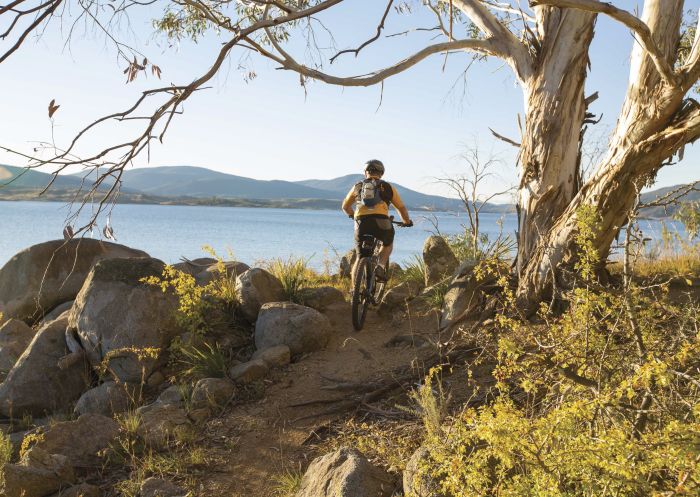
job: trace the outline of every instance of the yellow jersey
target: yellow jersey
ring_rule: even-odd
[[[354,217],[357,219],[364,216],[373,215],[389,216],[389,205],[383,200],[379,202],[374,206],[370,207],[358,202],[357,184],[353,186],[343,201],[342,208],[350,207],[353,203],[358,203],[357,208],[356,206]],[[390,203],[394,205],[397,209],[403,208],[404,205],[397,190],[392,185],[387,182],[384,182],[392,189],[392,194]]]

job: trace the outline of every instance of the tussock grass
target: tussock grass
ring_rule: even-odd
[[[274,259],[263,264],[265,268],[282,283],[286,296],[291,302],[298,303],[303,303],[302,290],[317,284],[319,280],[318,274],[309,267],[309,259],[293,257],[287,259]]]
[[[294,497],[300,488],[303,477],[303,472],[299,469],[286,469],[285,471],[272,477],[273,483],[273,492],[275,497]]]
[[[405,263],[400,272],[398,272],[392,276],[397,285],[399,283],[407,282],[422,286],[425,284],[427,267],[421,256],[417,255],[413,255],[409,262]]]
[[[204,343],[199,346],[192,344],[179,344],[177,347],[176,361],[178,368],[185,377],[193,379],[210,378],[222,378],[226,377],[230,362],[229,355],[217,344]]]

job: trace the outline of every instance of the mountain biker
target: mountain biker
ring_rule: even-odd
[[[362,235],[371,235],[381,241],[383,245],[378,258],[378,264],[375,275],[378,281],[386,281],[386,270],[393,247],[394,231],[389,215],[389,204],[393,204],[398,211],[405,226],[413,226],[412,220],[396,189],[387,182],[381,179],[385,171],[385,167],[381,161],[374,159],[366,162],[364,170],[365,179],[355,184],[345,198],[342,204],[342,209],[347,215],[355,220],[355,236],[356,250],[359,255]],[[357,209],[353,211],[353,204],[357,204]]]

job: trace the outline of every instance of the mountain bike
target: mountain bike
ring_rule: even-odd
[[[379,253],[382,248],[382,242],[371,235],[363,235],[360,240],[360,250],[353,274],[352,312],[352,320],[354,329],[359,332],[363,327],[367,311],[370,304],[377,305],[381,302],[386,285],[386,281],[376,281],[375,275]],[[401,227],[408,227],[413,226],[396,221],[391,217],[391,223]],[[388,272],[388,264],[384,271]]]

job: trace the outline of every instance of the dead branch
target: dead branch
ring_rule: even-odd
[[[489,129],[493,135],[495,137],[498,139],[503,141],[517,148],[521,148],[521,144],[498,133],[496,131],[489,127]]]

